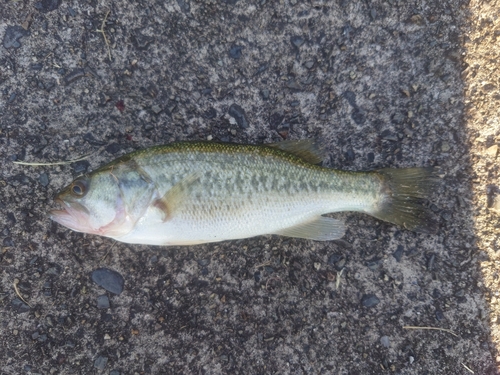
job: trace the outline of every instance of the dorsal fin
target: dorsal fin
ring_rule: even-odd
[[[299,157],[312,164],[319,164],[322,160],[323,162],[324,152],[323,148],[317,140],[313,139],[306,139],[304,140],[289,140],[276,143],[266,144],[266,146],[276,148],[281,150],[295,155]]]

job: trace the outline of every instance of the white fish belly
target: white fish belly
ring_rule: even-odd
[[[256,236],[276,233],[282,230],[308,222],[325,213],[348,210],[363,211],[367,204],[362,200],[347,200],[343,197],[332,195],[316,197],[304,194],[299,194],[291,199],[287,197],[266,197],[264,201],[242,203],[239,199],[232,204],[231,201],[217,202],[194,202],[165,221],[161,211],[151,206],[146,213],[137,223],[133,230],[124,236],[114,238],[122,242],[155,245],[190,245],[228,240],[247,238]]]

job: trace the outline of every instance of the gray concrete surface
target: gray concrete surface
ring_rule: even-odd
[[[0,209],[1,250],[0,267],[0,374],[470,374],[498,374],[494,360],[497,351],[491,344],[482,279],[477,263],[485,256],[475,245],[472,216],[467,133],[463,123],[462,32],[467,22],[467,1],[439,1],[278,1],[198,0],[114,2],[42,0],[38,2],[10,1],[1,3],[0,38],[0,155],[2,162]],[[263,142],[318,137],[328,146],[324,165],[348,170],[437,165],[443,170],[443,187],[430,199],[441,224],[437,235],[419,235],[360,214],[339,214],[349,227],[344,240],[326,243],[276,237],[265,237],[200,246],[168,248],[126,245],[103,238],[75,233],[47,220],[54,194],[74,177],[131,150],[173,141],[209,139],[258,144]],[[125,279],[125,291],[115,296],[92,282],[91,272],[102,267],[118,271]],[[88,159],[70,165],[37,167],[15,165],[13,161],[43,162],[69,160],[89,154]],[[408,329],[404,326],[444,328],[452,331]]]

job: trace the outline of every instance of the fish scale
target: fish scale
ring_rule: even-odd
[[[436,172],[431,168],[387,169],[369,172],[346,172],[318,166],[319,149],[313,141],[305,140],[259,146],[201,142],[181,142],[137,151],[119,158],[89,174],[78,178],[57,196],[57,201],[62,203],[63,209],[52,211],[51,218],[74,230],[107,236],[123,242],[162,245],[185,245],[251,237],[264,234],[274,234],[319,240],[329,240],[341,237],[345,231],[344,224],[323,214],[341,211],[358,211],[422,232],[431,232],[436,222],[431,214],[421,202],[436,184]]]

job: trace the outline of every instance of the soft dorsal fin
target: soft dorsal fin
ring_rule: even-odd
[[[342,238],[345,232],[345,227],[342,221],[327,217],[319,216],[311,221],[304,223],[272,233],[272,234],[276,234],[291,237],[309,239],[319,241],[327,241]]]
[[[319,164],[323,160],[324,156],[324,151],[318,141],[314,139],[307,139],[303,140],[289,140],[276,143],[266,144],[266,146],[276,148],[281,150],[295,155],[299,157],[312,164]]]

